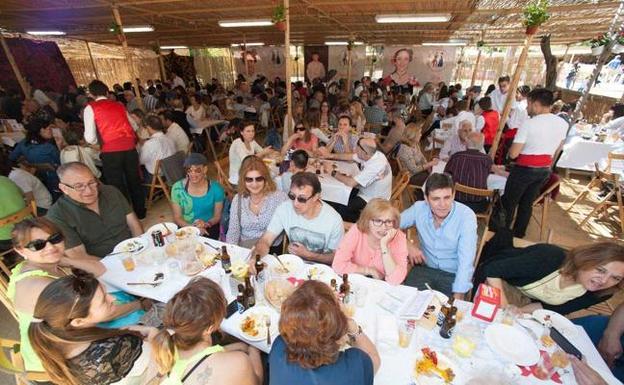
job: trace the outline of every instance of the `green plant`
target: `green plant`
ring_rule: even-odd
[[[479,40],[476,44],[477,48],[481,48],[481,47],[485,46],[485,42],[483,40]]]
[[[624,30],[620,30],[616,36],[616,42],[621,45],[624,45]]]
[[[608,44],[611,40],[607,33],[603,33],[596,36],[589,41],[590,46],[591,48],[595,48],[600,46],[604,46]]]
[[[284,22],[286,18],[285,15],[286,11],[285,7],[281,4],[275,7],[273,11],[272,20],[273,23]]]
[[[113,23],[110,24],[108,28],[109,32],[113,33],[117,35],[121,33],[122,31],[122,30],[121,26],[113,22]]]
[[[533,27],[538,26],[542,24],[547,21],[550,17],[548,10],[549,0],[534,0],[524,8],[523,13],[524,18],[523,22],[526,27]]]

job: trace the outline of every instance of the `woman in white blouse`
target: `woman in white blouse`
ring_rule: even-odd
[[[207,114],[203,104],[201,102],[201,98],[197,95],[190,95],[189,99],[192,104],[187,108],[185,112],[190,121],[194,122],[194,128],[204,128]]]
[[[240,134],[240,138],[235,139],[232,143],[229,150],[229,182],[233,185],[237,185],[239,181],[239,171],[243,159],[250,155],[255,155],[261,158],[268,154],[271,150],[271,147],[262,148],[254,139],[255,135],[255,125],[251,122],[247,122],[243,124]]]
[[[226,237],[226,242],[249,248],[254,246],[265,231],[278,205],[288,199],[286,193],[276,188],[276,184],[271,177],[269,170],[261,158],[252,156],[246,159],[241,169],[238,184],[238,193],[233,199],[230,214],[229,228]],[[278,246],[281,242],[281,237],[276,240],[272,247],[276,247],[276,252],[281,253]]]

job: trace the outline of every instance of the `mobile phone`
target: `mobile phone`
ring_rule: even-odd
[[[564,336],[555,328],[551,326],[550,331],[550,336],[559,346],[562,349],[567,353],[572,355],[576,357],[581,360],[583,356],[581,352]]]
[[[226,319],[230,317],[236,313],[239,312],[239,303],[235,300],[234,300],[228,304],[226,310]]]

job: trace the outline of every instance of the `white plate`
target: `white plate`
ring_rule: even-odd
[[[454,379],[450,382],[446,382],[437,375],[427,376],[423,374],[417,375],[415,370],[416,362],[423,358],[423,352],[419,351],[416,358],[411,367],[413,379],[416,385],[435,385],[458,384],[464,384],[467,380],[464,374],[459,367],[450,359],[444,355],[436,351],[436,355],[438,360],[438,367],[442,369],[450,368],[455,375]]]
[[[159,223],[152,226],[146,231],[146,234],[151,235],[152,231],[160,230],[163,234],[166,237],[171,234],[167,234],[168,230],[170,232],[174,232],[179,228],[175,223],[171,222],[166,222],[163,224],[164,223]]]
[[[308,279],[308,274],[312,280],[318,280],[327,283],[331,282],[332,279],[336,279],[338,282],[338,275],[330,266],[322,264],[314,264],[310,265],[306,265],[301,277],[303,279]]]
[[[183,239],[192,236],[198,236],[200,235],[200,231],[197,227],[191,226],[185,226],[176,231],[176,238],[179,239]],[[184,232],[185,234],[181,236],[177,234]]]
[[[542,325],[546,325],[548,316],[550,320],[551,325],[564,335],[568,339],[573,337],[577,335],[578,331],[575,325],[568,319],[562,315],[553,311],[544,309],[538,309],[533,312],[532,315],[535,319],[542,323]]]
[[[266,317],[270,317],[271,323],[271,338],[273,342],[278,335],[278,327],[279,317],[275,310],[265,306],[255,306],[246,310],[241,316],[238,326],[238,330],[243,338],[249,341],[261,341],[266,340],[267,332],[265,321]],[[256,321],[260,321],[255,328],[259,331],[257,335],[253,336],[242,331],[242,326],[247,317],[253,317]]]
[[[491,324],[485,330],[485,340],[494,353],[499,355],[517,365],[526,366],[530,366],[536,364],[540,357],[540,353],[537,344],[529,335],[529,334],[518,328],[503,324]]]
[[[275,274],[283,276],[297,276],[299,272],[303,269],[304,263],[302,259],[298,256],[291,254],[284,254],[279,256],[280,261],[285,265],[288,270],[288,272],[283,271],[283,267],[282,266],[275,257],[271,256],[265,259],[271,274]]]
[[[116,245],[114,249],[113,248],[113,253],[123,252],[127,252],[133,254],[139,253],[146,249],[148,245],[147,239],[140,237],[132,238],[123,241]]]

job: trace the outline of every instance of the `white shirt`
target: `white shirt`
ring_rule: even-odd
[[[183,151],[181,152],[187,153],[189,144],[190,142],[187,135],[184,131],[178,124],[174,122],[167,129],[166,136],[174,143],[176,152]]]
[[[391,196],[392,186],[392,171],[389,163],[385,155],[381,151],[376,151],[370,159],[363,162],[354,154],[354,160],[362,164],[361,172],[354,176],[355,180],[361,187],[358,195],[367,202],[374,198],[380,198],[389,200]]]
[[[515,102],[510,112],[509,118],[507,122],[509,128],[513,129],[514,128],[518,128],[522,126],[526,120],[530,119],[529,118],[527,110],[527,100],[523,100],[518,102]]]
[[[86,165],[92,172],[96,178],[100,178],[101,174],[100,170],[96,166],[96,162],[100,162],[99,155],[99,151],[96,150],[90,147],[86,147],[75,145],[71,145],[63,148],[60,153],[60,158],[61,164],[72,162],[80,162]]]
[[[525,143],[520,154],[531,155],[553,155],[565,138],[567,133],[568,125],[566,121],[559,117],[551,113],[537,115],[527,120],[519,129],[514,139],[514,143]]]
[[[241,166],[242,161],[246,156],[253,155],[262,151],[262,148],[255,140],[251,142],[251,148],[252,149],[248,150],[241,138],[236,138],[232,143],[229,150],[229,181],[231,184],[238,185],[239,181],[239,170]]]
[[[162,132],[156,132],[144,143],[139,152],[139,159],[141,164],[144,165],[149,173],[154,174],[157,161],[168,157],[176,153],[175,143]]]
[[[453,133],[457,133],[458,130],[462,121],[467,120],[471,123],[473,131],[477,131],[476,126],[476,117],[473,112],[467,111],[460,111],[456,117],[453,123]]]
[[[39,89],[36,89],[33,94],[33,99],[42,107],[51,103],[52,101],[44,92]]]
[[[185,88],[185,84],[184,80],[180,77],[179,76],[175,76],[173,80],[173,88],[178,87],[176,86],[181,86],[184,88]]]
[[[194,127],[203,128],[202,126],[204,122],[206,119],[206,112],[203,105],[200,105],[198,109],[196,109],[192,106],[189,106],[186,111],[187,117],[190,117],[189,122],[193,121],[195,125]]]
[[[84,109],[83,113],[84,129],[84,137],[86,142],[92,144],[98,144],[97,131],[94,114],[94,112],[91,106],[87,105]],[[138,131],[139,127],[137,123],[130,117],[129,113],[127,113],[127,117],[129,122],[133,128],[134,132]],[[95,99],[95,101],[108,99],[104,96],[100,96]]]
[[[49,209],[52,204],[52,198],[50,193],[40,180],[36,177],[28,172],[19,168],[13,168],[8,177],[25,193],[33,192],[32,193],[37,206],[44,209]]]
[[[496,110],[500,114],[502,114],[503,109],[505,101],[507,97],[507,94],[504,94],[497,88],[489,94],[490,99],[491,97],[492,105],[492,109]]]

